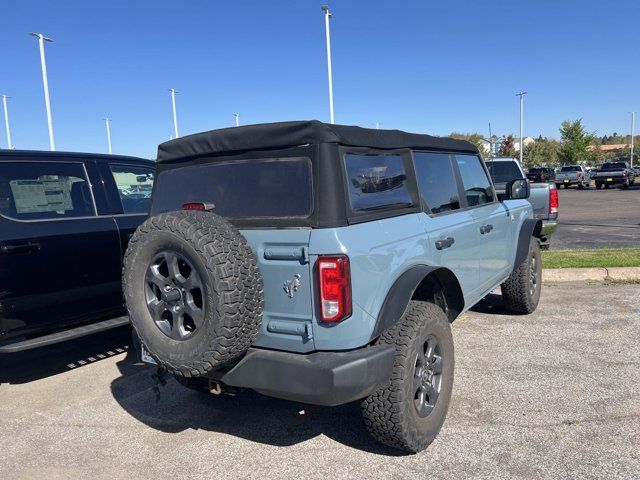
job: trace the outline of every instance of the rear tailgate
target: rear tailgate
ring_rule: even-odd
[[[549,219],[549,189],[552,187],[547,183],[537,183],[530,186],[530,194],[529,201],[533,208],[534,219]]]

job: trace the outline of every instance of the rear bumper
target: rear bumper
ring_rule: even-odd
[[[227,385],[240,388],[249,388],[269,396],[316,405],[335,406],[364,398],[373,392],[379,384],[391,377],[394,360],[395,348],[391,345],[377,345],[346,352],[317,352],[305,354],[251,348],[237,365],[216,379]]]
[[[622,184],[626,182],[627,178],[628,177],[603,177],[601,178],[597,178],[593,180],[597,183],[606,184]]]

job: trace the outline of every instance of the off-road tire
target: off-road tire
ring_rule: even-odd
[[[131,239],[124,258],[123,281],[124,294],[132,325],[145,348],[158,364],[177,377],[194,377],[203,376],[241,358],[256,338],[263,311],[264,299],[262,278],[253,253],[238,230],[220,216],[205,211],[178,211],[151,217],[140,225]],[[159,329],[149,310],[145,295],[147,270],[152,260],[161,252],[170,250],[178,253],[190,261],[202,281],[202,308],[204,312],[202,326],[189,337],[179,341],[169,337]]]
[[[526,314],[532,313],[537,307],[540,298],[542,279],[542,271],[540,247],[538,240],[533,236],[530,241],[529,250],[527,257],[511,274],[508,278],[501,286],[502,297],[505,308],[515,313]],[[533,282],[531,277],[535,278],[535,285]]]
[[[419,301],[411,301],[399,322],[379,338],[377,344],[393,344],[396,349],[392,377],[362,402],[362,409],[365,425],[373,437],[382,443],[395,448],[415,453],[425,449],[435,438],[443,425],[449,406],[453,384],[454,372],[454,347],[449,320],[442,309],[431,303]],[[441,348],[442,366],[441,390],[433,409],[426,417],[420,417],[414,405],[415,392],[412,387],[419,350],[428,336],[436,336]]]

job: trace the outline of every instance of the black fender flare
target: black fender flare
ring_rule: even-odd
[[[514,270],[524,262],[528,256],[530,241],[531,237],[539,237],[542,229],[542,221],[534,219],[525,219],[520,229],[519,233],[515,259],[513,269]]]
[[[418,287],[428,276],[432,276],[441,286],[446,306],[447,314],[452,322],[464,308],[464,297],[459,282],[453,273],[448,268],[424,265],[418,265],[408,269],[398,277],[388,292],[377,317],[375,327],[371,336],[372,341],[390,328],[401,318]]]

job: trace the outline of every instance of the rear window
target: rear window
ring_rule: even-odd
[[[311,214],[313,207],[312,195],[311,164],[310,159],[301,157],[287,158],[253,159],[211,163],[162,171],[157,176],[152,209],[152,214],[180,210],[185,203],[200,202],[214,204],[214,212],[226,218],[235,219],[287,217],[306,217]]]
[[[353,212],[362,212],[394,208],[409,207],[413,205],[407,182],[407,178],[403,158],[399,155],[368,155],[346,154],[344,158],[346,170],[350,204]]]
[[[624,163],[620,163],[617,162],[613,163],[604,163],[601,169],[604,170],[622,170],[626,168],[626,164]]]
[[[522,174],[516,163],[513,161],[490,161],[486,163],[487,167],[494,183],[506,183],[513,180],[523,178]]]
[[[545,170],[547,169],[539,168],[529,168],[528,173],[532,174],[545,173]]]
[[[581,171],[581,168],[578,166],[564,166],[561,168],[561,172],[576,172]]]
[[[0,214],[19,220],[45,220],[78,217],[95,216],[92,196],[83,165],[78,163],[28,162],[0,162]]]

